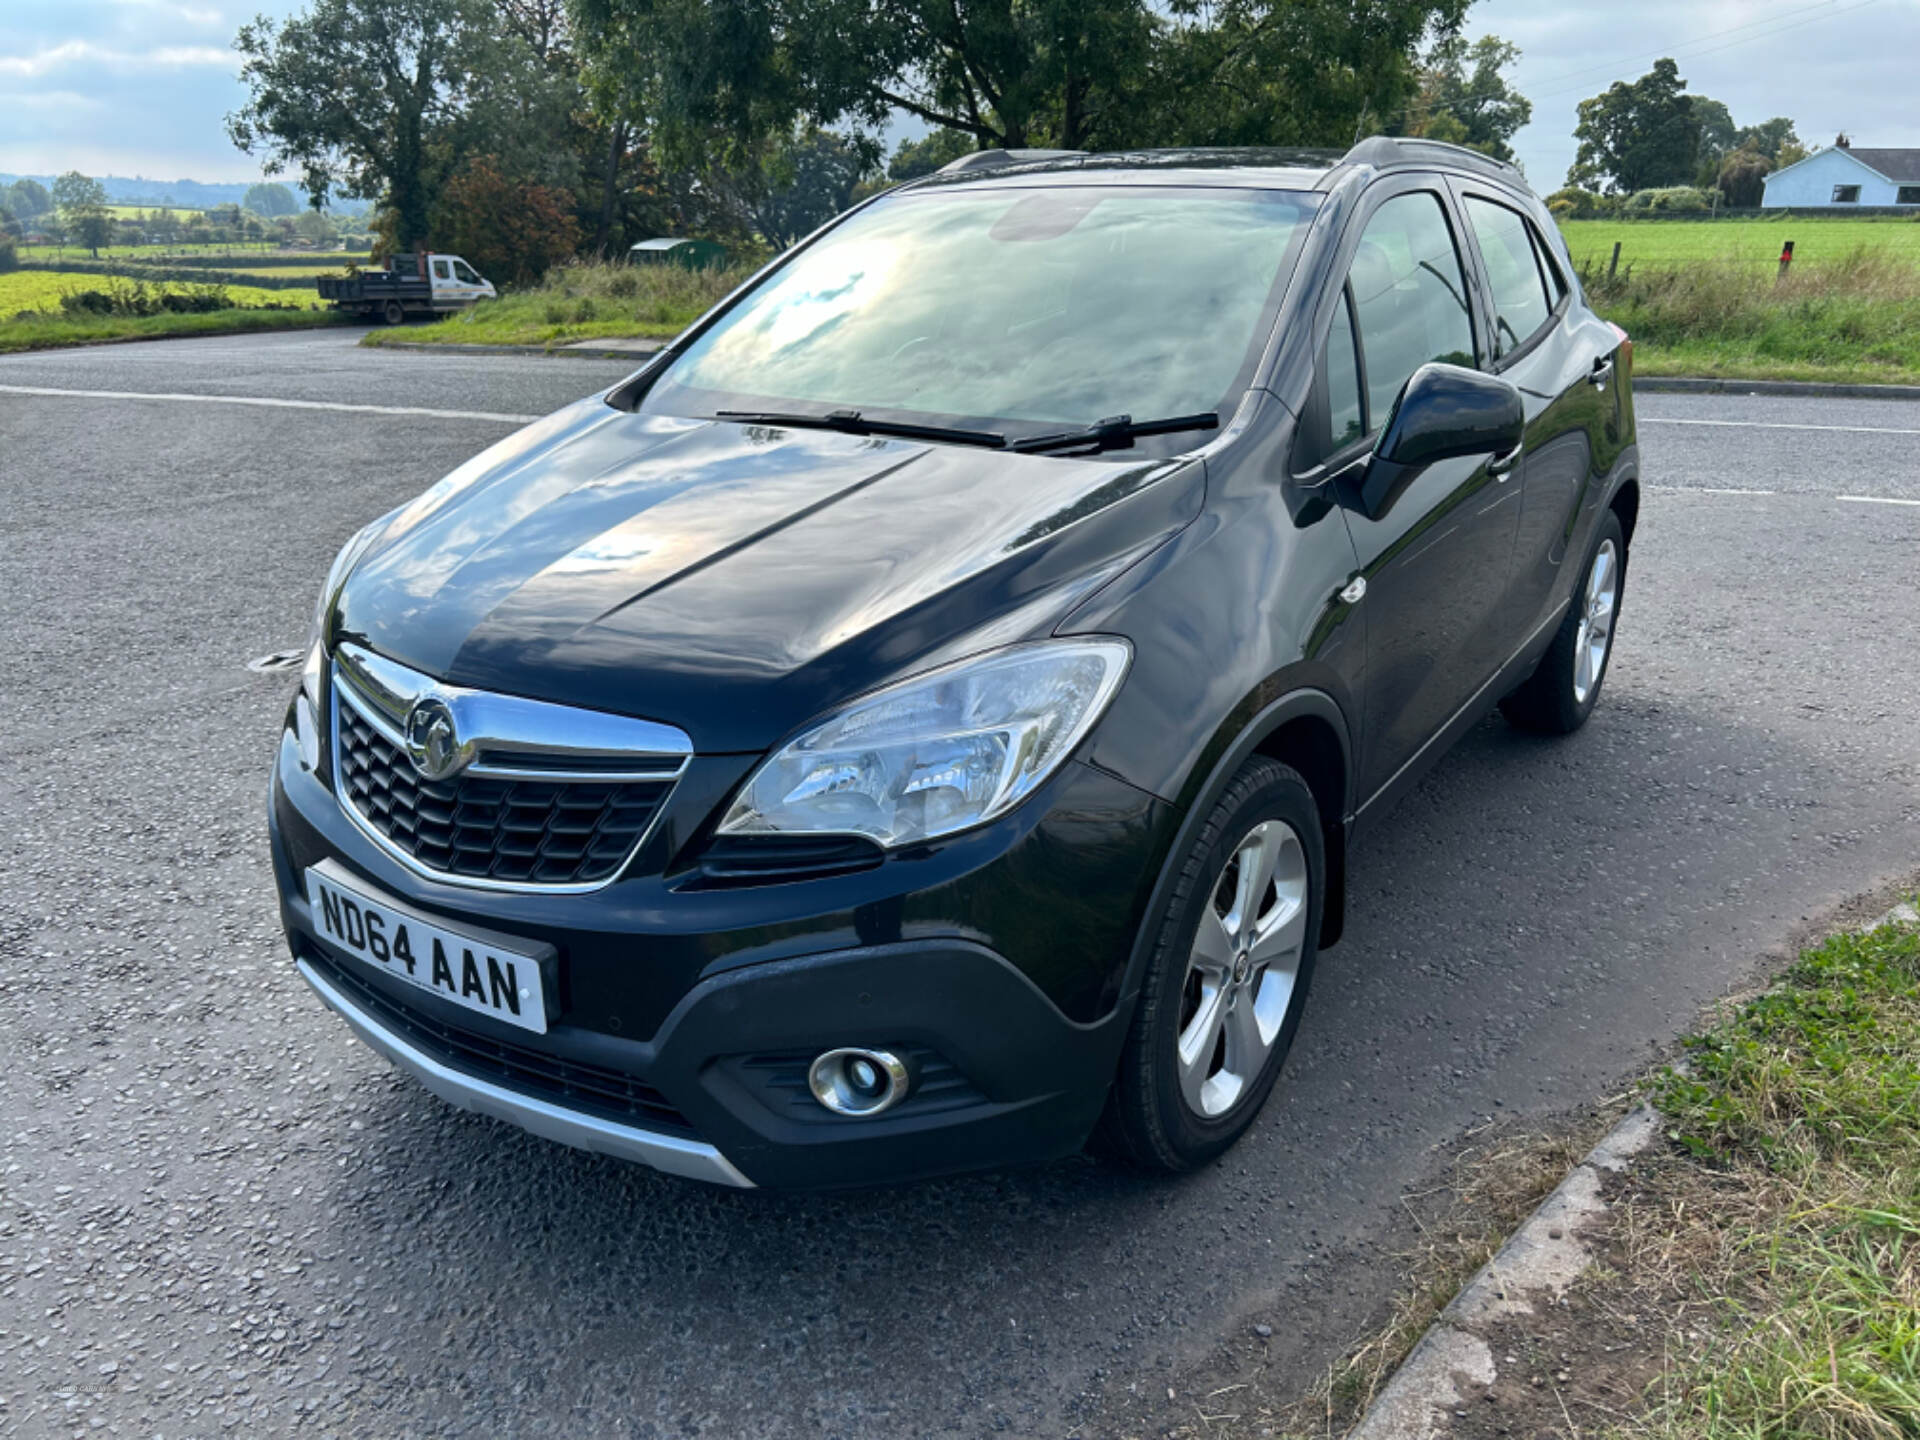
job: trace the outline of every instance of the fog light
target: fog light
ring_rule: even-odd
[[[841,1048],[822,1053],[810,1066],[808,1078],[812,1094],[824,1108],[846,1116],[873,1116],[888,1110],[906,1097],[912,1080],[904,1061],[888,1051],[857,1048]]]

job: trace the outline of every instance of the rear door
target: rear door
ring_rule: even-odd
[[[1464,216],[1484,299],[1482,322],[1493,343],[1492,368],[1522,391],[1528,422],[1520,478],[1520,512],[1509,604],[1524,633],[1543,625],[1569,593],[1564,571],[1583,501],[1605,465],[1607,427],[1616,421],[1614,357],[1619,335],[1579,304],[1556,248],[1544,233],[1537,208],[1495,186],[1457,179],[1452,182]]]
[[[1519,512],[1518,490],[1482,456],[1447,460],[1429,466],[1377,513],[1368,513],[1360,488],[1373,442],[1414,370],[1435,360],[1476,368],[1485,354],[1459,221],[1441,176],[1395,176],[1372,187],[1343,241],[1335,272],[1342,280],[1316,318],[1321,360],[1302,435],[1317,437],[1319,462],[1302,479],[1319,477],[1338,497],[1360,562],[1354,601],[1365,624],[1367,659],[1360,763],[1362,800],[1383,789],[1484,685],[1514,646],[1512,615],[1504,604]]]

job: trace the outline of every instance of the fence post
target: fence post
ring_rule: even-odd
[[[1794,249],[1794,242],[1790,239],[1785,242],[1779,261],[1779,265],[1776,277],[1776,284],[1782,282],[1787,277],[1793,259]]]
[[[1622,241],[1616,240],[1613,246],[1612,253],[1608,269],[1608,277],[1611,281],[1616,275],[1622,247]]]

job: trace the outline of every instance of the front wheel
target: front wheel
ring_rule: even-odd
[[[1517,728],[1548,734],[1567,734],[1583,726],[1595,706],[1607,671],[1615,628],[1624,591],[1627,550],[1619,515],[1609,511],[1603,519],[1582,579],[1557,634],[1531,677],[1501,702],[1502,713]]]
[[[1315,798],[1298,772],[1269,758],[1254,757],[1234,777],[1184,857],[1167,906],[1100,1131],[1101,1146],[1144,1168],[1169,1172],[1189,1171],[1223,1153],[1250,1126],[1277,1079],[1302,1014],[1317,948],[1325,878],[1324,842]]]

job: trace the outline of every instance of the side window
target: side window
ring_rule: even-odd
[[[1327,454],[1366,434],[1359,369],[1349,302],[1344,291],[1328,334],[1323,360],[1330,424],[1330,442],[1326,448]]]
[[[1504,206],[1469,196],[1464,205],[1488,273],[1496,319],[1495,356],[1503,356],[1520,347],[1544,325],[1552,308],[1527,222],[1520,214]]]
[[[437,259],[431,262],[434,276],[437,280],[446,281],[451,279],[449,262]]]
[[[478,275],[469,267],[465,263],[456,261],[453,267],[455,275],[462,283],[473,284],[480,283]]]
[[[1351,264],[1349,283],[1363,369],[1367,431],[1382,427],[1408,378],[1423,364],[1438,360],[1470,367],[1476,363],[1465,281],[1453,237],[1439,199],[1430,192],[1411,192],[1386,201],[1368,222]]]

